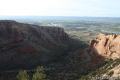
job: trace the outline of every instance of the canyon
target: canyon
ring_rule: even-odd
[[[32,69],[38,65],[42,65],[48,67],[53,68],[53,70],[48,70],[48,71],[51,76],[55,76],[56,77],[51,77],[51,80],[61,79],[61,80],[73,78],[71,79],[78,78],[78,75],[82,75],[89,74],[90,71],[94,71],[102,67],[110,62],[111,61],[108,60],[112,60],[112,62],[109,67],[112,66],[112,68],[107,72],[113,72],[115,76],[116,76],[119,71],[117,71],[119,67],[119,61],[120,60],[116,61],[118,59],[120,59],[120,35],[118,34],[110,34],[102,33],[98,34],[96,38],[92,38],[92,39],[89,44],[88,44],[83,41],[79,41],[81,40],[70,36],[64,29],[64,28],[52,26],[40,26],[32,24],[22,23],[10,20],[0,20],[0,69],[1,71],[16,72],[20,69]],[[75,73],[76,75],[70,74],[72,75],[66,75],[64,74],[69,74],[71,73]],[[113,66],[114,63],[118,64],[118,65]],[[61,75],[63,76],[59,76],[59,73],[63,74]],[[107,73],[102,74],[106,76]],[[105,62],[107,59],[109,62]]]
[[[41,63],[44,64],[50,63],[51,62],[55,60],[65,53],[65,52],[68,48],[71,40],[68,34],[66,33],[65,33],[63,28],[55,27],[41,26],[29,24],[21,23],[15,21],[7,20],[1,20],[0,23],[0,67],[1,69],[6,68],[10,69],[11,68],[19,68],[17,67],[29,68],[30,66],[34,66]]]

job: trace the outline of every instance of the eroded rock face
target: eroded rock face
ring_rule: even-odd
[[[94,54],[96,54],[100,55],[106,58],[108,58],[115,59],[120,58],[120,35],[112,34],[111,35],[105,34],[100,34],[95,38],[97,39],[92,40],[90,44],[90,51],[91,49],[90,54],[96,53]]]
[[[0,20],[0,67],[1,69],[7,67],[23,67],[36,65],[42,63],[49,63],[49,62],[58,58],[57,56],[61,55],[68,47],[70,38],[69,37],[66,33],[65,33],[63,28],[55,27],[41,26],[29,24],[21,23],[15,21],[5,20]]]

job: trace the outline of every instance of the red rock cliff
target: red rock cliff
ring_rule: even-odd
[[[92,40],[90,43],[90,54],[93,54],[94,53],[102,56],[106,58],[108,58],[115,59],[120,58],[120,35],[112,34],[111,35],[105,34],[100,34],[95,38],[97,39]]]

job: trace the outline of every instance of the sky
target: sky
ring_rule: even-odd
[[[0,0],[0,16],[78,16],[87,17],[85,16],[90,17],[120,17],[120,0]]]

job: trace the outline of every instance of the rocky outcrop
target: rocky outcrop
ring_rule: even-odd
[[[95,38],[97,39],[92,40],[90,44],[90,52],[88,53],[93,54],[97,54],[106,58],[115,59],[120,58],[120,35],[114,34],[100,34]]]
[[[2,67],[6,68],[5,67],[9,68],[10,67],[15,67],[13,68],[20,66],[24,67],[27,66],[31,66],[42,63],[49,63],[49,62],[58,58],[60,57],[56,57],[64,54],[65,50],[67,50],[70,42],[69,43],[70,39],[69,36],[65,33],[63,28],[55,27],[40,26],[36,25],[21,23],[15,21],[5,20],[1,20],[0,23],[0,67],[2,70],[1,66]]]

